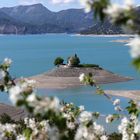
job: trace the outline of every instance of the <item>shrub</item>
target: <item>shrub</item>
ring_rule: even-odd
[[[87,67],[85,68],[91,67],[92,69],[92,67],[96,68],[100,68],[100,66],[96,64],[82,64],[78,66],[81,67]]]
[[[64,60],[62,57],[57,57],[54,62],[55,67],[56,66],[60,66],[59,65],[63,64]]]

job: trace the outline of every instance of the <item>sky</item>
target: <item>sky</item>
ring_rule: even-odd
[[[82,8],[82,7],[79,2],[79,0],[0,0],[0,7],[10,7],[20,5],[29,5],[37,3],[41,3],[49,9],[53,11],[59,11],[64,9],[73,8]],[[140,5],[140,0],[135,0],[135,3],[138,5]],[[111,0],[114,2],[119,2],[119,3],[123,1],[124,0]]]

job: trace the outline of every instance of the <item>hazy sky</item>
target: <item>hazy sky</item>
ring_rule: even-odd
[[[63,9],[74,8],[81,8],[81,5],[79,4],[79,0],[0,0],[0,7],[9,7],[19,5],[28,5],[36,3],[41,3],[47,7],[49,9],[54,11],[58,11]],[[140,0],[135,0],[135,3],[139,5],[140,5]],[[124,0],[111,0],[114,2],[121,2]]]

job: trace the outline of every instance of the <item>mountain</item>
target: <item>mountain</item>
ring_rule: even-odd
[[[90,13],[86,14],[83,9],[72,9],[64,10],[57,12],[53,12],[49,10],[41,4],[33,4],[35,5],[25,6],[21,6],[11,7],[9,8],[5,7],[0,9],[2,12],[6,14],[10,17],[14,19],[16,23],[19,22],[23,24],[26,29],[25,33],[36,33],[59,32],[64,32],[71,33],[78,32],[84,30],[89,27],[93,25],[94,22],[93,17],[93,13]]]
[[[89,27],[93,26],[93,25],[95,21],[93,19],[93,13],[85,13],[83,9],[69,9],[67,10],[63,10],[57,13],[56,12],[55,23],[57,23],[59,25],[63,25],[63,27],[65,27],[66,32],[78,32],[88,28]]]
[[[11,17],[5,13],[0,10],[0,34],[19,34],[23,33],[23,32],[25,29],[25,27],[21,25],[19,24],[21,23],[16,23],[16,21]]]
[[[7,8],[6,7],[1,9],[1,11],[2,11],[7,14],[11,17],[18,21],[25,23],[28,23],[34,25],[41,25],[48,22],[49,23],[53,18],[53,14],[54,16],[53,12],[52,12],[45,7],[41,4],[33,4],[35,5],[19,6]]]
[[[93,26],[89,28],[87,28],[87,29],[80,32],[82,34],[88,35],[91,34],[107,34],[105,35],[113,34],[111,35],[116,34],[124,34],[123,29],[122,31],[121,27],[117,26],[114,25],[109,22],[109,20],[105,20],[103,23],[99,22],[97,23]]]
[[[39,27],[40,28],[46,27],[51,28],[50,25],[56,27],[60,28],[62,32],[69,32],[69,33],[74,32],[78,32],[87,28],[93,25],[93,14],[91,13],[86,14],[83,9],[73,9],[63,10],[59,12],[53,12],[49,10],[41,4],[33,4],[35,5],[25,6],[19,6],[7,8],[6,7],[1,9],[1,11],[5,13],[17,21],[27,24]],[[54,32],[53,29],[52,27],[52,32]],[[46,26],[47,25],[49,26]],[[63,28],[63,31],[62,30]]]
[[[107,19],[102,25],[102,23],[98,21],[93,18],[93,12],[87,13],[85,13],[83,9],[72,9],[64,10],[57,12],[55,12],[51,11],[41,4],[35,4],[33,5],[23,6],[9,7],[5,7],[0,9],[0,33],[3,34],[32,34],[53,33],[70,33],[95,34],[111,34],[122,33],[121,29],[119,27],[113,26]]]

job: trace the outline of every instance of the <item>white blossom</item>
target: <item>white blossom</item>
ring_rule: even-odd
[[[92,9],[91,4],[94,2],[91,0],[80,0],[81,5],[85,7],[85,9],[84,9],[86,13],[90,12]]]
[[[108,140],[104,138],[106,138],[104,134],[104,130],[103,126],[99,125],[98,124],[94,122],[94,124],[93,122],[90,126],[86,127],[86,126],[81,124],[78,128],[75,136],[75,140],[97,140],[97,138],[103,138],[100,140]]]
[[[5,71],[1,70],[0,71],[0,79],[4,78],[6,75]]]
[[[80,108],[79,109],[81,112],[85,110],[84,106],[82,105],[78,107]]]
[[[34,112],[37,113],[41,113],[42,114],[49,110],[54,110],[52,111],[58,112],[61,108],[60,102],[58,98],[57,97],[51,98],[53,99],[46,97],[45,98],[39,101],[34,102],[34,104],[32,104],[34,107]]]
[[[93,123],[94,127],[94,133],[96,133],[98,135],[102,135],[104,132],[104,127],[100,125],[99,125],[95,122]]]
[[[135,134],[134,136],[135,130],[135,128],[137,123],[137,119],[133,116],[131,118],[135,119],[133,120],[128,120],[125,116],[121,121],[121,123],[118,127],[119,132],[122,134],[122,140],[126,140],[127,139],[131,140],[135,140]],[[136,132],[138,132],[137,130]]]
[[[75,123],[71,122],[67,122],[67,127],[70,129],[75,129]]]
[[[25,136],[21,135],[18,135],[16,139],[17,140],[26,140]]]
[[[138,134],[139,132],[140,134],[140,122],[135,126],[134,131],[134,133]]]
[[[120,104],[120,99],[117,99],[113,101],[113,105],[115,106]]]
[[[127,118],[125,116],[121,121],[121,123],[118,127],[119,132],[121,133],[125,131],[126,131],[126,129],[128,125],[129,122]]]
[[[128,7],[130,7],[134,5],[134,0],[124,0],[124,5]]]
[[[136,37],[132,39],[131,39],[127,45],[130,46],[130,53],[133,59],[134,58],[139,58],[140,56],[140,37]]]
[[[9,89],[9,97],[12,103],[15,104],[16,104],[18,100],[22,98],[20,93],[21,93],[22,91],[21,87],[17,85],[18,86],[15,86]]]
[[[5,58],[3,63],[7,65],[11,65],[12,61],[11,59],[7,58]]]
[[[32,87],[33,86],[36,84],[36,81],[31,79],[30,80],[28,79],[24,79],[24,82],[28,84],[27,85]]]
[[[110,113],[106,118],[106,123],[108,123],[112,122],[114,118],[112,114],[111,116]]]
[[[88,134],[88,131],[87,127],[84,126],[80,126],[77,131],[75,136],[75,140],[81,140],[87,138]]]
[[[121,107],[119,106],[115,106],[114,110],[117,111],[121,111]]]
[[[79,121],[79,122],[83,123],[91,121],[93,118],[92,113],[91,112],[83,111],[80,115],[78,119]]]
[[[85,74],[83,73],[81,74],[80,74],[79,78],[80,82],[83,82],[85,77]]]
[[[31,103],[37,101],[36,96],[33,92],[32,94],[28,96],[26,101],[30,103],[31,101]]]
[[[17,125],[13,124],[5,123],[7,124],[2,125],[4,124],[0,124],[0,132],[4,132],[3,133],[7,132],[11,132],[15,133],[15,130],[16,126]]]
[[[104,8],[104,13],[111,17],[112,19],[113,20],[119,17],[120,13],[120,11],[121,13],[123,9],[122,8],[119,4],[115,3],[110,5],[105,9]]]
[[[112,3],[110,5],[109,4],[107,8],[102,11],[109,16],[112,23],[116,22],[117,20],[118,19],[122,16],[125,11],[127,11],[127,12],[132,10],[134,8],[132,3],[131,0],[125,0],[124,4]],[[127,21],[127,26],[131,24],[132,25],[133,24],[132,19],[131,21]]]
[[[100,139],[103,140],[108,140],[108,137],[104,135],[103,136],[102,135]]]
[[[26,118],[25,117],[24,122],[27,126],[28,127],[32,129],[34,134],[36,134],[34,135],[38,134],[39,130],[37,128],[37,124],[34,118]]]
[[[63,117],[67,119],[68,120],[72,119],[71,118],[70,114],[66,113],[63,113]]]

